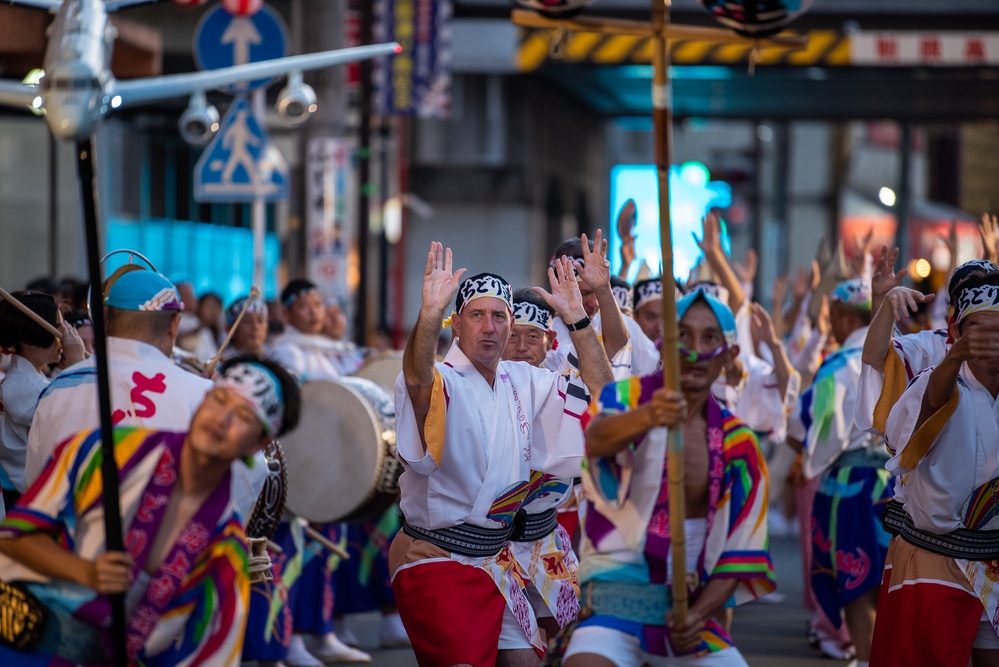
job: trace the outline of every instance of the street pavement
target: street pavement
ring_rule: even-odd
[[[799,547],[797,538],[776,538],[771,540],[771,551],[778,579],[778,591],[785,597],[781,604],[757,602],[735,609],[733,631],[734,640],[751,667],[833,667],[847,663],[831,661],[809,646],[804,635],[809,614],[802,607],[802,578]],[[349,617],[346,622],[359,638],[362,648],[372,654],[374,665],[386,667],[416,667],[417,663],[411,649],[377,649],[378,614],[363,614]]]

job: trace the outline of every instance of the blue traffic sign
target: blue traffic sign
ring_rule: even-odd
[[[287,164],[254,114],[249,98],[245,95],[238,95],[229,107],[217,135],[195,166],[195,199],[204,202],[249,202],[260,199],[270,201],[285,199],[288,194]]]
[[[194,42],[194,56],[197,67],[203,70],[215,69],[279,58],[286,55],[287,41],[287,28],[278,13],[266,4],[260,10],[250,16],[235,16],[226,11],[222,5],[218,5],[203,16],[196,28]],[[272,79],[261,79],[231,87],[238,92],[266,85]]]

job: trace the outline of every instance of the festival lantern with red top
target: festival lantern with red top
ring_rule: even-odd
[[[808,9],[813,0],[700,0],[701,4],[708,10],[716,21],[742,35],[749,37],[761,37],[776,34]]]

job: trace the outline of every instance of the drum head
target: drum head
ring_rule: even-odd
[[[386,351],[368,358],[363,365],[352,377],[359,377],[372,381],[394,394],[395,381],[402,370],[403,351]]]
[[[302,410],[300,423],[296,429],[282,437],[281,442],[287,466],[287,508],[293,514],[315,523],[331,523],[348,516],[365,502],[373,492],[384,453],[382,434],[386,427],[376,411],[360,392],[343,383],[319,381],[304,384],[302,388]]]

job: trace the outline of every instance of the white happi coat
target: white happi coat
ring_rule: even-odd
[[[904,487],[905,508],[915,527],[926,532],[941,534],[965,527],[962,518],[971,493],[983,484],[999,476],[999,405],[964,364],[959,374],[958,393],[953,405],[943,406],[941,417],[951,414],[942,428],[934,428],[929,418],[916,434],[914,429],[931,373],[929,369],[919,375],[894,406],[887,421],[886,440],[895,453],[885,466],[896,479],[896,488]],[[917,449],[906,456],[906,451],[913,448]]]
[[[0,467],[19,494],[25,492],[25,461],[28,437],[33,416],[41,394],[51,381],[36,369],[33,363],[27,359],[16,354],[12,356],[10,367],[7,374],[0,383]]]
[[[425,432],[443,433],[442,443],[429,437],[425,452],[403,373],[396,380],[397,449],[406,470],[400,478],[401,495],[400,508],[409,524],[431,530],[465,524],[494,529],[505,527],[498,517],[490,518],[490,508],[506,491],[530,480],[533,469],[568,479],[580,475],[583,452],[583,436],[578,417],[567,412],[563,376],[522,362],[500,361],[492,388],[459,348],[456,338],[443,362],[435,363],[435,384],[441,382],[441,392],[435,387],[434,400],[443,400],[443,406],[432,403]],[[505,599],[508,607],[534,647],[543,648],[535,618],[520,583],[529,573],[513,576],[510,563],[513,559],[507,546],[493,557],[471,557],[450,552],[450,559],[458,564],[476,567],[488,573]],[[393,578],[400,570],[419,566],[422,561],[405,562],[392,574]]]
[[[905,373],[905,382],[909,381],[923,370],[940,363],[949,347],[946,330],[937,329],[918,332],[893,338],[889,356],[895,356],[887,362],[900,361]],[[874,413],[885,386],[885,371],[878,371],[864,363],[861,373],[857,400],[854,417],[857,427],[863,430],[881,435],[880,424],[875,424]]]
[[[492,388],[459,348],[455,339],[444,361],[435,364],[435,372],[441,377],[446,402],[443,447],[436,462],[433,451],[424,450],[404,376],[400,373],[395,386],[398,454],[406,468],[400,480],[402,495],[400,506],[408,522],[421,528],[432,530],[466,523],[486,528],[500,528],[501,524],[486,517],[491,505],[510,485],[530,479],[532,469],[570,478],[580,475],[584,439],[577,417],[565,413],[564,380],[555,373],[520,362],[500,361]]]
[[[150,344],[132,339],[109,337],[107,343],[110,362],[108,367],[114,426],[131,426],[164,431],[187,431],[197,408],[212,385],[211,381],[182,369],[158,349]],[[100,427],[95,359],[91,357],[64,370],[43,392],[30,429],[24,477],[28,486],[39,476],[58,445],[71,436]],[[246,519],[266,479],[265,458],[259,452],[249,467],[241,461],[233,462],[232,497],[242,517]]]
[[[741,419],[752,430],[758,434],[763,434],[778,444],[786,439],[788,414],[798,396],[800,387],[800,375],[792,370],[786,390],[782,396],[773,366],[750,352],[739,354],[744,366],[742,379],[735,387],[726,382],[724,373],[712,384],[712,393],[730,412]]]
[[[804,444],[803,466],[806,479],[819,478],[845,452],[874,447],[875,442],[871,435],[857,428],[853,421],[854,406],[858,390],[858,380],[862,364],[861,352],[868,329],[865,325],[850,334],[836,353],[829,355],[820,367],[812,386],[801,395],[789,419],[788,435]],[[826,384],[827,396],[832,400],[829,405],[817,404],[821,384]],[[819,436],[823,431],[820,414],[828,419],[828,430],[823,438]],[[832,407],[832,412],[824,412]]]
[[[896,453],[885,466],[896,478],[896,500],[904,500],[905,510],[916,528],[928,533],[943,534],[961,528],[992,530],[999,528],[999,515],[996,511],[996,494],[986,487],[986,494],[976,490],[999,477],[999,404],[964,363],[959,374],[958,389],[955,397],[933,415],[914,433],[914,428],[931,374],[929,368],[919,375],[894,406],[887,421],[886,440]],[[983,618],[999,633],[999,588],[996,584],[996,561],[974,561],[953,559],[985,609]]]
[[[283,333],[275,339],[267,357],[282,365],[302,382],[334,380],[353,373],[359,368],[363,358],[354,346],[342,341],[337,341],[320,334],[306,334],[289,325]]]
[[[623,315],[629,338],[628,344],[611,359],[612,374],[615,380],[627,379],[633,376],[643,376],[655,372],[660,362],[660,354],[653,341],[648,338],[633,318]],[[556,333],[558,344],[558,352],[575,353],[568,330],[560,317],[553,318],[552,328]],[[594,316],[591,324],[602,339],[602,321],[599,313]]]

